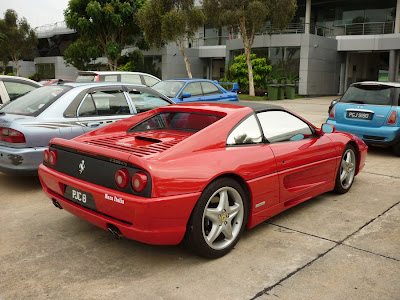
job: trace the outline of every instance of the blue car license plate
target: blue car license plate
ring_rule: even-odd
[[[97,209],[93,196],[89,193],[80,190],[72,187],[70,186],[66,186],[65,193],[64,197],[69,200],[75,203],[90,209],[92,210],[96,210]]]
[[[346,117],[349,118],[356,119],[360,119],[371,120],[372,118],[372,113],[368,112],[352,111],[347,111],[346,113]]]

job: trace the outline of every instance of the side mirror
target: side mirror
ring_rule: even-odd
[[[181,98],[190,98],[192,96],[191,93],[183,93],[181,96]]]
[[[322,123],[321,130],[324,133],[331,133],[335,132],[335,128],[332,124],[324,123],[323,125]]]

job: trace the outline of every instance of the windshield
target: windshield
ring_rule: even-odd
[[[2,112],[21,115],[36,116],[55,100],[71,88],[67,86],[57,85],[49,85],[34,90],[27,94],[15,100],[10,102],[4,106],[0,111]]]
[[[172,98],[176,97],[179,92],[182,88],[184,84],[184,82],[180,81],[161,81],[152,86],[153,89],[164,95],[170,97],[168,98]]]
[[[375,105],[391,105],[392,96],[394,92],[394,88],[386,86],[378,85],[360,85],[356,86],[351,86],[346,92],[340,100],[340,102],[345,103],[370,104]]]

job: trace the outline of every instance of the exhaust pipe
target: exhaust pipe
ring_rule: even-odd
[[[120,231],[115,225],[109,224],[108,225],[108,231],[118,240],[122,238],[123,236],[123,235]]]
[[[61,209],[63,209],[61,205],[57,200],[53,198],[52,201],[53,205],[58,208]]]

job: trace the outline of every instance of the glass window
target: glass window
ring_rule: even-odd
[[[100,81],[111,82],[118,82],[118,76],[116,75],[102,75],[104,76],[100,76]]]
[[[131,83],[138,84],[142,84],[142,82],[140,76],[141,75],[133,74],[121,74],[121,82]]]
[[[96,80],[96,75],[78,75],[78,76],[75,81],[78,82],[91,82]]]
[[[51,85],[38,88],[33,90],[27,94],[22,96],[15,100],[6,104],[0,111],[12,114],[29,115],[33,116],[37,115],[49,105],[59,97],[68,91],[70,87],[58,85]]]
[[[152,86],[158,82],[160,81],[156,78],[150,76],[144,75],[143,76],[143,77],[147,86]]]
[[[139,113],[170,104],[170,103],[163,99],[155,95],[148,93],[136,91],[131,91],[129,94],[131,98],[136,109],[137,113]]]
[[[191,97],[196,97],[201,96],[203,95],[202,88],[200,82],[195,82],[187,84],[185,88],[183,89],[182,94],[185,93],[190,93],[191,95]]]
[[[37,89],[36,88],[30,85],[22,83],[14,82],[3,81],[4,84],[9,95],[10,100],[13,100],[35,89]]]
[[[263,112],[257,114],[265,137],[270,143],[299,140],[307,138],[313,137],[313,133],[308,124],[302,120],[295,116],[287,112],[283,111],[269,111]]]
[[[78,112],[78,116],[104,115],[120,115],[131,114],[127,101],[123,92],[119,91],[97,91],[91,93],[86,96],[80,107]]]
[[[210,82],[201,82],[202,88],[203,88],[203,92],[206,97],[206,95],[210,95],[221,94],[222,93],[218,87],[212,83]]]
[[[179,92],[182,88],[184,84],[184,82],[180,81],[161,81],[152,86],[153,89],[166,96],[172,98],[176,97]]]
[[[347,103],[372,104],[375,105],[391,105],[392,93],[394,93],[394,88],[386,86],[378,85],[361,85],[359,86],[351,86],[346,92],[340,100],[340,102]]]
[[[232,131],[228,137],[227,141],[227,145],[234,145],[253,144],[257,144],[262,142],[262,134],[258,123],[255,115],[252,115],[246,119],[241,123]]]

